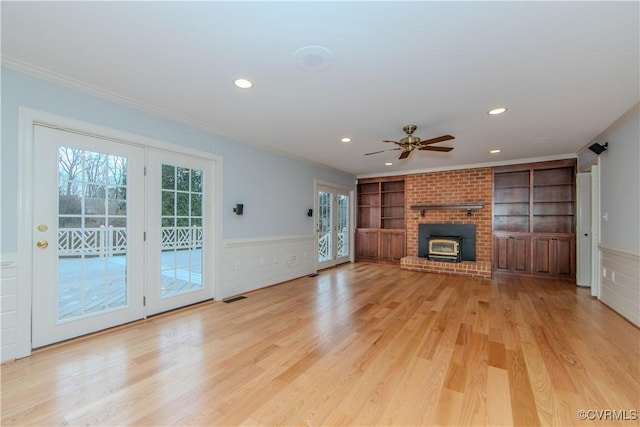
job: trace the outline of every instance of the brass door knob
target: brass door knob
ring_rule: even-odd
[[[41,249],[44,249],[48,247],[48,241],[45,240],[41,240],[37,242],[36,246]]]

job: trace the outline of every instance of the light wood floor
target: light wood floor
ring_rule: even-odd
[[[35,352],[31,357],[2,365],[2,425],[361,425],[559,425],[639,425],[633,418],[640,408],[640,331],[575,285],[560,282],[510,279],[486,280],[404,271],[394,266],[360,263],[347,265],[249,294],[246,299],[231,303],[208,303]],[[579,420],[579,410],[589,411],[587,421]]]

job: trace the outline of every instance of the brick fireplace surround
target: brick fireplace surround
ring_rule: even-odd
[[[401,268],[408,270],[461,275],[485,278],[491,278],[492,262],[492,182],[493,176],[491,167],[407,175],[405,184],[406,204],[406,250],[407,256],[401,259]],[[418,257],[418,225],[424,223],[455,224],[476,224],[476,262],[466,261],[455,263],[431,261],[425,258]],[[426,210],[424,218],[418,210],[410,210],[412,205],[461,205],[483,204],[483,208],[471,211],[472,215],[468,216],[466,210]]]

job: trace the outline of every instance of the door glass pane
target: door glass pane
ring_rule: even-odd
[[[332,213],[332,193],[320,191],[318,193],[318,261],[321,262],[327,261],[333,258]]]
[[[127,192],[126,179],[127,171],[126,158],[59,145],[58,150],[58,247],[58,321],[69,320],[127,306],[127,226]]]
[[[202,189],[202,179],[203,171],[194,169],[163,164],[162,169],[162,206],[161,217],[162,231],[161,258],[161,290],[160,295],[164,298],[195,290],[202,289],[202,246],[203,242],[202,217],[204,199]]]
[[[349,256],[349,231],[348,233],[349,226],[348,222],[349,206],[349,196],[342,194],[338,194],[337,199],[338,206],[337,207],[337,257]]]

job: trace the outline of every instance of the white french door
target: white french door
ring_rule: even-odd
[[[350,225],[350,198],[349,191],[322,185],[316,185],[316,224],[318,259],[318,269],[328,268],[349,261],[351,256]]]
[[[33,248],[31,261],[33,284],[31,307],[32,317],[31,347],[36,348],[143,318],[147,316],[213,298],[215,265],[214,182],[215,165],[212,160],[163,150],[144,147],[76,132],[34,125],[33,150]]]
[[[213,218],[211,199],[214,172],[212,162],[208,160],[159,150],[148,150],[147,158],[148,206],[147,228],[148,256],[147,314],[151,315],[213,298],[214,293],[212,263],[205,263],[206,258],[211,260],[214,227],[209,221]]]
[[[98,138],[36,125],[34,131],[33,258],[32,329],[32,347],[35,348],[138,319],[143,317],[143,300],[144,202],[144,149]]]

